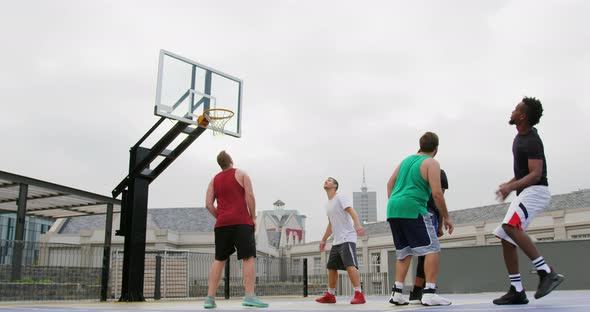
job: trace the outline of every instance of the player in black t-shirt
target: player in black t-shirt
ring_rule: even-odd
[[[425,256],[419,256],[417,265],[416,276],[413,289],[410,294],[409,300],[411,304],[420,304],[425,281],[425,275],[424,266]],[[429,212],[433,214],[433,221],[434,225],[437,230],[437,236],[440,237],[443,235],[442,223],[440,221],[440,214],[432,197],[432,195],[427,203],[427,208]],[[443,193],[449,188],[448,184],[448,180],[445,171],[441,169],[440,175],[441,179],[441,186]]]
[[[525,231],[536,214],[541,212],[548,207],[551,197],[548,187],[547,168],[543,143],[534,125],[538,123],[543,112],[542,104],[538,99],[525,97],[516,107],[512,113],[509,123],[516,126],[518,133],[513,141],[514,177],[509,181],[500,185],[496,193],[500,200],[504,201],[512,191],[516,191],[517,197],[511,203],[502,224],[493,232],[501,240],[505,264],[508,271],[511,284],[509,291],[501,297],[493,300],[494,304],[500,305],[513,304],[524,304],[528,302],[519,271],[517,250],[517,246],[529,257],[536,268],[540,279],[534,298],[538,299],[548,294],[562,282],[565,278],[548,265],[537,249],[532,241]]]

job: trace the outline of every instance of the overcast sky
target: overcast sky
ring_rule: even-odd
[[[511,146],[516,130],[507,124],[511,111],[524,95],[539,97],[546,111],[538,128],[546,147],[550,188],[555,195],[590,187],[584,158],[590,151],[588,136],[590,132],[590,48],[589,1],[261,1],[2,1],[0,13],[0,91],[2,148],[1,170],[108,195],[127,173],[130,147],[159,119],[153,115],[159,49],[166,49],[244,80],[242,138],[215,138],[206,132],[150,186],[150,208],[204,206],[207,183],[219,169],[214,158],[223,148],[233,156],[236,167],[246,170],[252,177],[259,210],[269,210],[278,198],[307,216],[308,241],[320,239],[327,221],[323,204],[327,198],[321,184],[328,175],[340,180],[340,192],[350,197],[360,189],[364,165],[369,189],[377,192],[379,220],[385,220],[387,179],[402,159],[417,150],[419,137],[427,130],[440,134],[439,161],[449,176],[450,188],[446,195],[450,211],[496,203],[494,192],[499,184],[513,177]]]

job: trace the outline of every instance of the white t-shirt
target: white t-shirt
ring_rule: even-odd
[[[338,245],[347,242],[351,242],[356,243],[357,239],[357,235],[352,218],[345,210],[345,209],[352,206],[352,202],[344,196],[340,194],[336,194],[333,198],[326,203],[326,212],[332,226],[333,240],[333,245]]]

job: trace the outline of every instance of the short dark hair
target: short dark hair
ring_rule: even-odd
[[[336,186],[336,190],[338,190],[339,185],[338,181],[334,178],[332,177],[327,178],[330,179],[334,182]]]
[[[521,102],[525,103],[527,120],[530,126],[533,126],[539,123],[540,119],[543,114],[543,108],[541,102],[537,99],[533,97],[524,97]]]
[[[224,150],[222,150],[217,156],[217,161],[222,170],[229,168],[232,162],[232,159],[230,155]]]
[[[430,153],[434,151],[438,147],[439,143],[439,139],[437,135],[435,133],[431,132],[427,132],[420,138],[419,142],[420,146],[420,151],[426,153]]]

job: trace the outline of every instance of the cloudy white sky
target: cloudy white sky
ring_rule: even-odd
[[[369,189],[378,192],[378,218],[385,219],[387,180],[398,163],[416,150],[418,137],[427,130],[440,134],[439,160],[451,180],[446,200],[451,211],[495,203],[495,187],[512,176],[511,144],[516,130],[507,124],[511,111],[523,96],[536,96],[544,103],[545,113],[538,128],[545,144],[551,190],[555,195],[590,187],[584,160],[589,151],[587,135],[590,131],[590,27],[587,16],[589,1],[347,1],[4,1],[0,13],[0,104],[2,108],[0,170],[28,176],[107,195],[127,173],[129,148],[159,119],[153,115],[159,49],[165,49],[244,79],[243,135],[241,139],[203,135],[150,186],[150,208],[203,206],[207,183],[218,170],[214,157],[223,148],[233,155],[235,164],[252,175],[259,210],[270,209],[278,198],[307,216],[308,240],[319,240],[325,226],[323,179],[330,175],[340,180],[340,191],[349,196],[360,188],[364,165]]]

